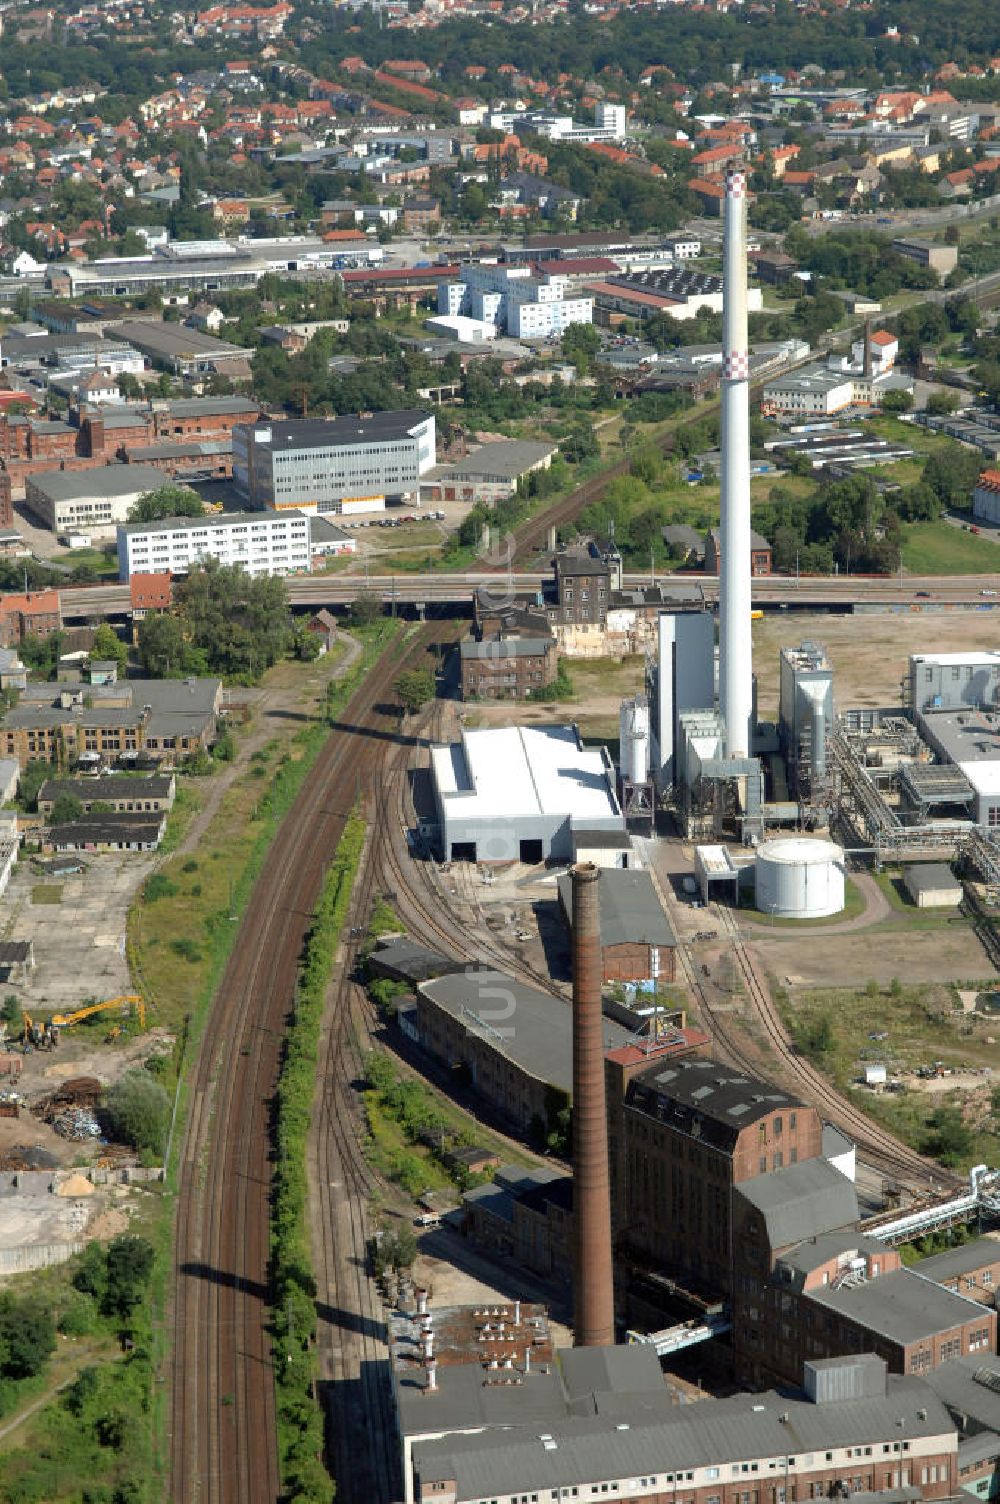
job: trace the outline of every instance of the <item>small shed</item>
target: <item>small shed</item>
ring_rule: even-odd
[[[956,907],[961,903],[963,896],[962,884],[955,876],[950,866],[945,863],[929,863],[907,867],[904,872],[904,883],[911,898],[918,908],[941,907]]]

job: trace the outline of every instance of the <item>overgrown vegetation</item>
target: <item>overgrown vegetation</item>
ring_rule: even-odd
[[[475,1136],[461,1125],[458,1112],[450,1109],[427,1084],[402,1072],[385,1051],[374,1050],[365,1055],[365,1104],[371,1138],[367,1149],[380,1171],[415,1199],[428,1190],[452,1184],[462,1191],[490,1177],[472,1173],[449,1159],[450,1151],[475,1144]],[[398,1135],[384,1132],[386,1124],[398,1129]]]
[[[774,995],[796,1047],[830,1077],[841,1090],[858,1092],[858,1105],[914,1147],[951,1168],[966,1169],[978,1162],[995,1163],[1000,1149],[1000,1094],[985,1071],[993,1066],[994,1048],[987,1040],[987,1027],[958,1010],[953,988],[943,984],[907,985],[895,978],[886,987],[873,980],[854,993],[845,989],[787,992],[777,988]],[[860,1085],[867,1063],[885,1064],[892,1089],[877,1092]]]
[[[271,1276],[275,1334],[274,1357],[281,1470],[288,1504],[329,1504],[335,1490],[319,1459],[323,1448],[322,1414],[314,1399],[316,1312],[316,1291],[306,1218],[306,1147],[316,1086],[316,1068],[325,997],[365,840],[366,821],[357,813],[348,821],[325,880],[305,948],[295,1003],[286,1036],[276,1096],[276,1135],[278,1146],[273,1184],[271,1238]]]
[[[150,1289],[155,1260],[154,1246],[146,1237],[122,1233],[104,1247],[94,1241],[71,1263],[23,1277],[16,1289],[0,1293],[0,1415],[18,1411],[60,1377],[71,1380],[36,1421],[26,1421],[24,1444],[5,1451],[0,1476],[0,1499],[5,1504],[42,1504],[71,1499],[103,1504],[153,1504],[161,1496],[152,1486]],[[56,1353],[56,1332],[64,1342]]]

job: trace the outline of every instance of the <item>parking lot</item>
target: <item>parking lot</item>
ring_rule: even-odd
[[[133,896],[155,861],[154,853],[83,853],[84,873],[56,879],[39,873],[30,858],[22,858],[15,869],[5,895],[4,941],[32,941],[35,964],[25,977],[3,984],[5,993],[14,993],[28,1009],[68,1011],[90,996],[105,1000],[131,991],[125,952],[126,913]]]

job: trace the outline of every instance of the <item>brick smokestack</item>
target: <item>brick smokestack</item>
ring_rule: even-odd
[[[571,869],[572,889],[574,1214],[574,1340],[577,1347],[614,1344],[614,1312],[609,1168],[605,1098],[603,1026],[601,1001],[602,961],[599,910],[599,869],[592,863],[579,863]]]

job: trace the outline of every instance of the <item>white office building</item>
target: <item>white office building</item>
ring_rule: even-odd
[[[280,513],[237,513],[208,515],[202,518],[174,517],[153,522],[121,525],[116,529],[120,580],[127,581],[134,575],[165,572],[184,575],[194,566],[212,557],[225,566],[240,565],[249,576],[284,575],[309,572],[311,561],[310,521],[301,511]]]
[[[434,414],[417,409],[324,420],[278,421],[235,426],[233,433],[233,479],[252,507],[277,511],[351,515],[384,509],[387,503],[418,506],[421,477],[436,464],[436,428]]]
[[[627,124],[627,109],[625,105],[602,101],[598,101],[595,106],[595,124],[601,133],[609,133],[618,140],[626,134]]]
[[[449,317],[467,316],[516,338],[540,338],[560,334],[573,323],[592,323],[594,302],[592,297],[568,296],[569,280],[557,272],[535,271],[531,267],[502,264],[481,264],[461,268],[461,281],[438,284],[438,313]]]

